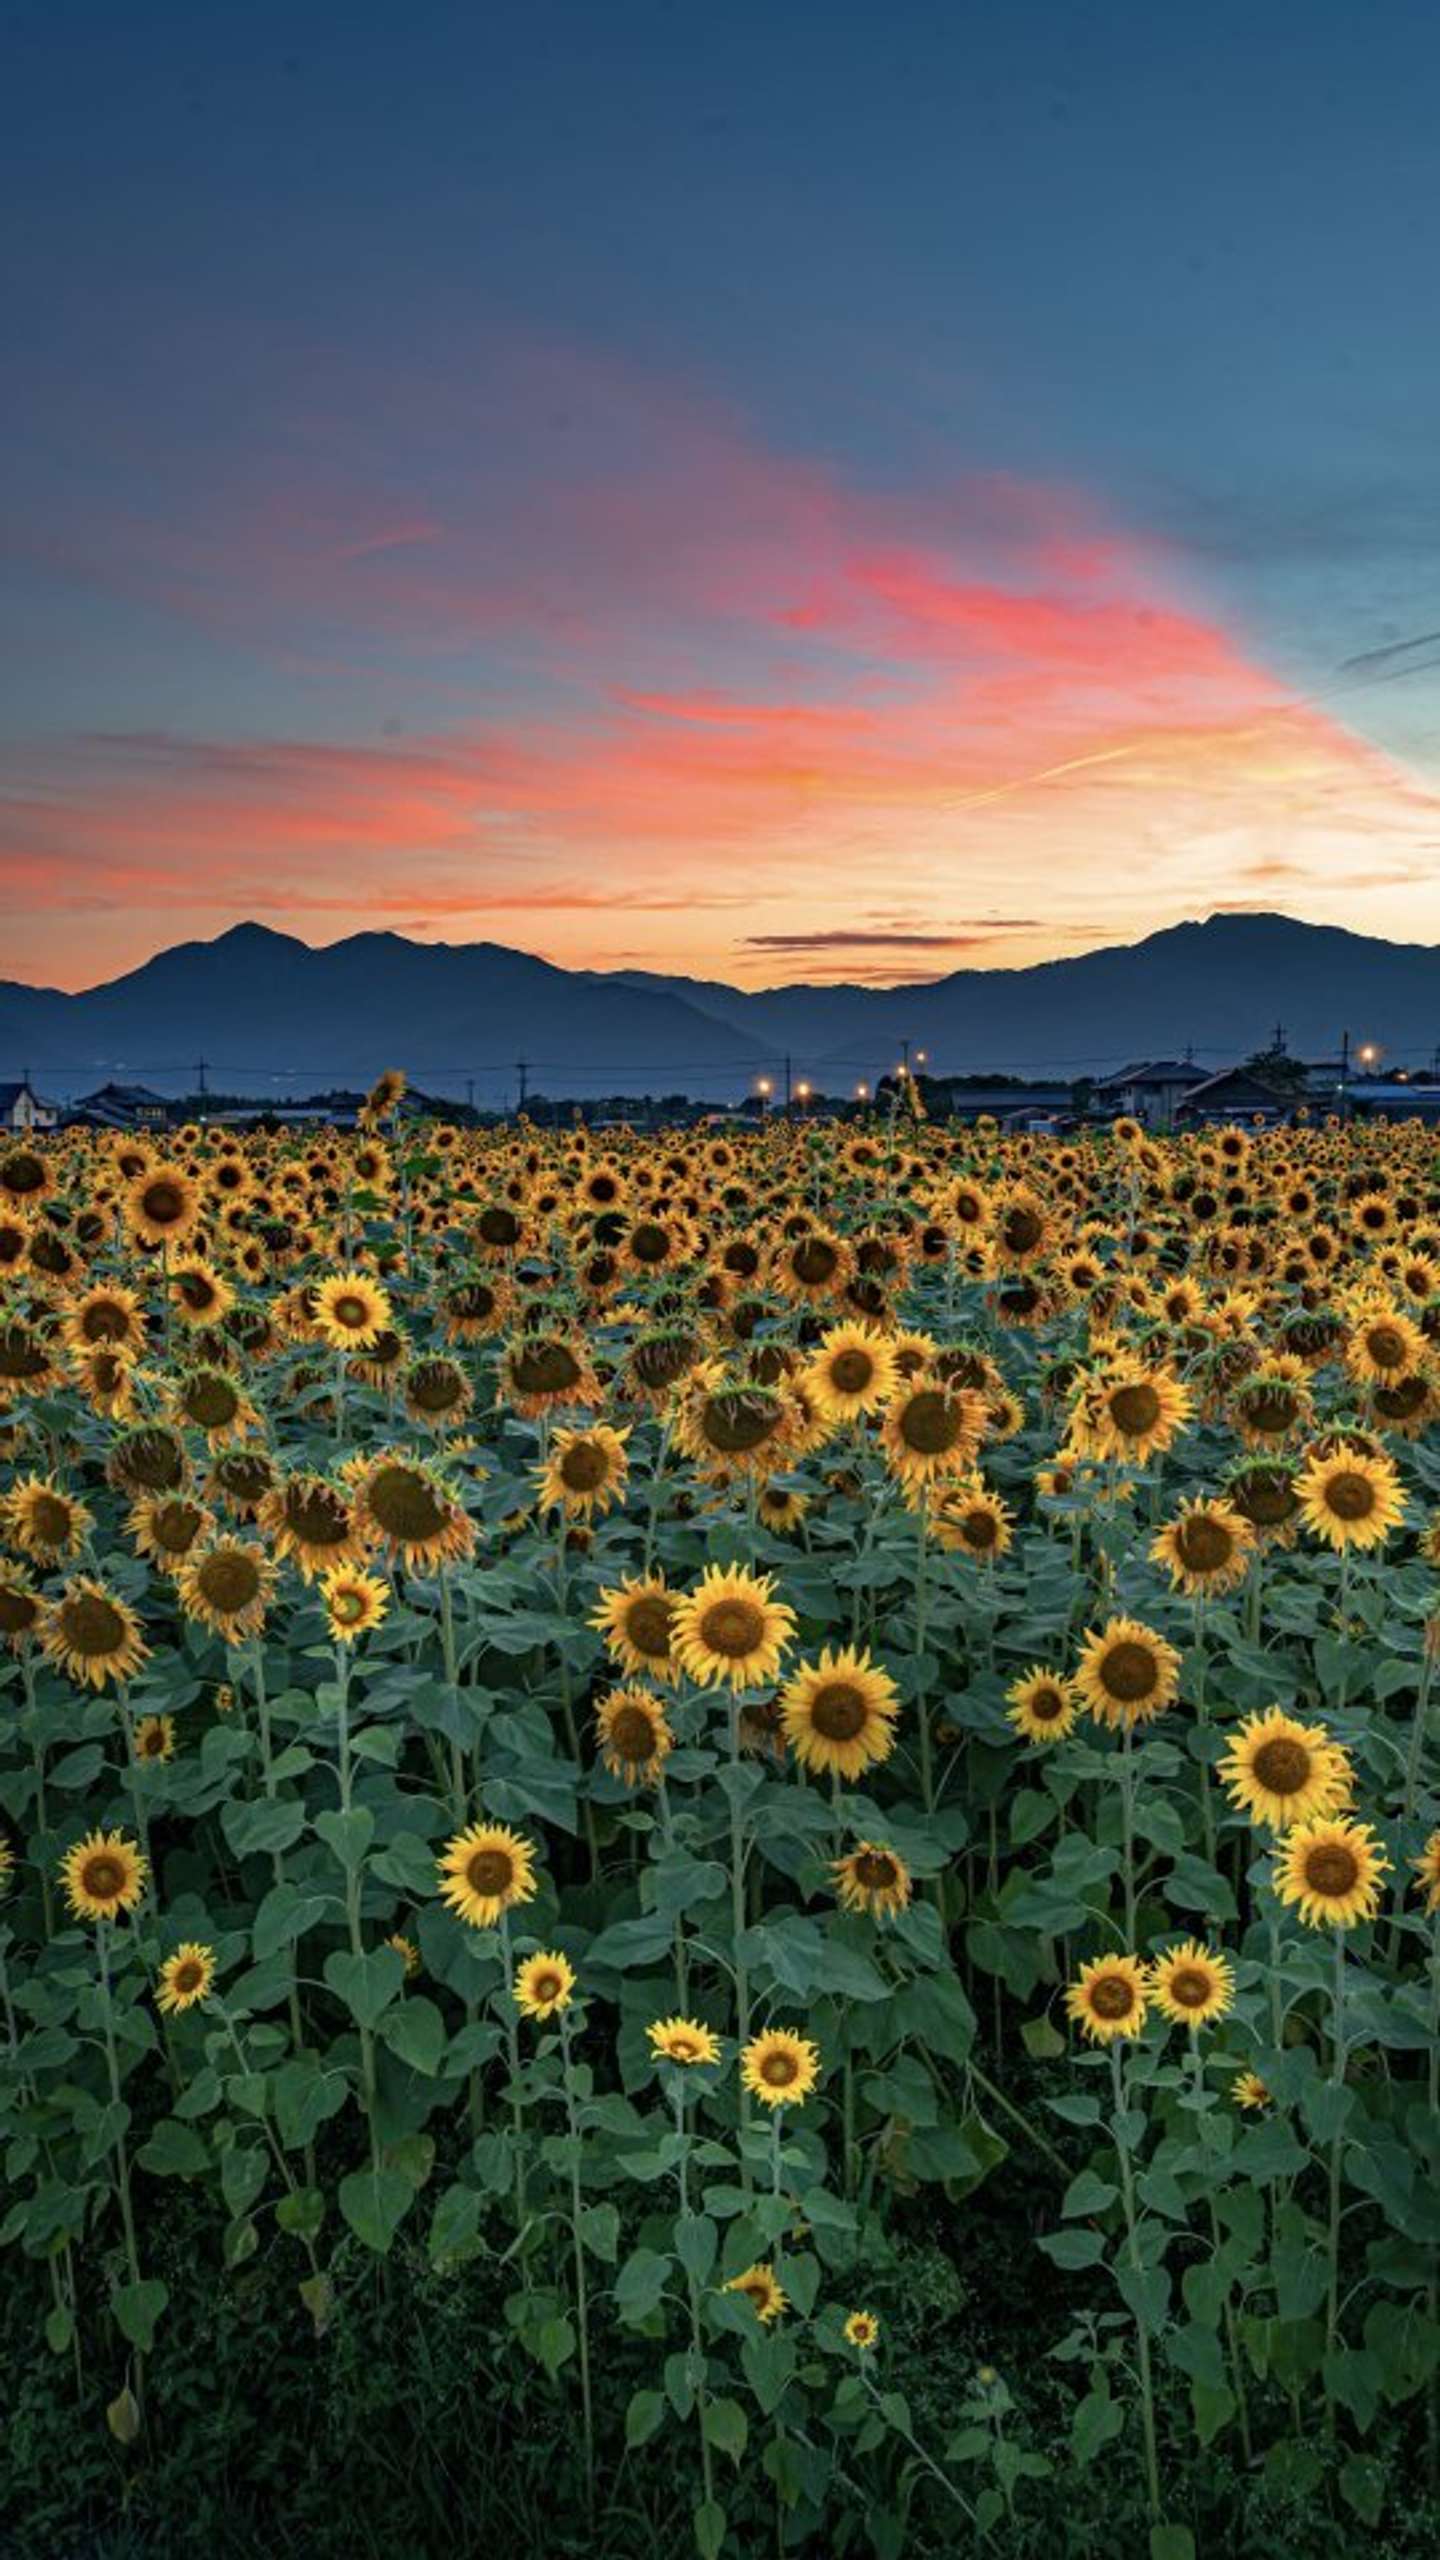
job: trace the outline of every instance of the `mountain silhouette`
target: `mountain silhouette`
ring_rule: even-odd
[[[144,1083],[169,1094],[193,1089],[201,1058],[211,1090],[270,1096],[368,1082],[383,1064],[401,1064],[420,1088],[488,1103],[514,1100],[522,1060],[530,1094],[678,1093],[727,1100],[785,1072],[837,1094],[884,1073],[907,1039],[936,1075],[1004,1071],[1071,1080],[1186,1047],[1208,1068],[1268,1047],[1278,1018],[1293,1055],[1333,1058],[1344,1034],[1380,1044],[1387,1063],[1427,1062],[1440,1038],[1440,949],[1393,943],[1267,913],[1179,924],[1131,944],[1019,969],[971,969],[899,988],[807,984],[757,991],[659,973],[568,971],[498,944],[432,945],[389,933],[363,933],[320,950],[254,923],[164,951],[124,977],[78,993],[0,982],[0,1076],[28,1070],[39,1089],[70,1098],[107,1079]]]

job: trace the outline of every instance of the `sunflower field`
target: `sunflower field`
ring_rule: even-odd
[[[1405,1124],[1033,1139],[891,1115],[652,1133],[465,1129],[407,1118],[388,1074],[355,1133],[68,1133],[0,1151],[0,2203],[12,2456],[0,2525],[37,2552],[124,2524],[126,2552],[223,2552],[234,2517],[276,2525],[311,2482],[305,2550],[548,2550],[1025,2551],[1294,2552],[1344,2518],[1395,2551],[1432,2547],[1440,2436],[1440,1761],[1431,1714],[1440,1614],[1440,1174],[1432,1139]],[[361,2415],[342,2461],[328,2432],[341,2400]]]

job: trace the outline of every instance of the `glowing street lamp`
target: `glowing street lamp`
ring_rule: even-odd
[[[869,1098],[869,1089],[867,1081],[861,1080],[855,1086],[855,1098],[862,1102]]]

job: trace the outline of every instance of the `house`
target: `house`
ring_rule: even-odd
[[[129,1130],[166,1127],[171,1115],[171,1108],[165,1098],[142,1086],[121,1084],[112,1081],[81,1098],[66,1116],[69,1124]]]
[[[34,1092],[27,1075],[17,1082],[0,1082],[0,1127],[12,1130],[52,1129],[59,1124],[60,1107],[43,1099]]]
[[[1179,1127],[1208,1123],[1263,1121],[1272,1125],[1292,1118],[1297,1110],[1306,1108],[1306,1093],[1276,1086],[1247,1067],[1236,1066],[1211,1075],[1192,1086],[1179,1103],[1174,1116]]]
[[[1392,1079],[1358,1079],[1345,1086],[1339,1099],[1355,1118],[1413,1119],[1440,1121],[1440,1083]]]
[[[1180,1102],[1206,1080],[1206,1071],[1190,1058],[1182,1060],[1173,1058],[1137,1062],[1095,1084],[1094,1103],[1109,1114],[1132,1118],[1148,1129],[1163,1129],[1172,1127]]]

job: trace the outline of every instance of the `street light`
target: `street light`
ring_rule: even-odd
[[[1377,1065],[1381,1051],[1376,1043],[1367,1041],[1359,1046],[1356,1054],[1359,1063],[1368,1069]]]
[[[869,1089],[867,1081],[861,1080],[855,1086],[855,1098],[862,1102],[869,1098]]]

